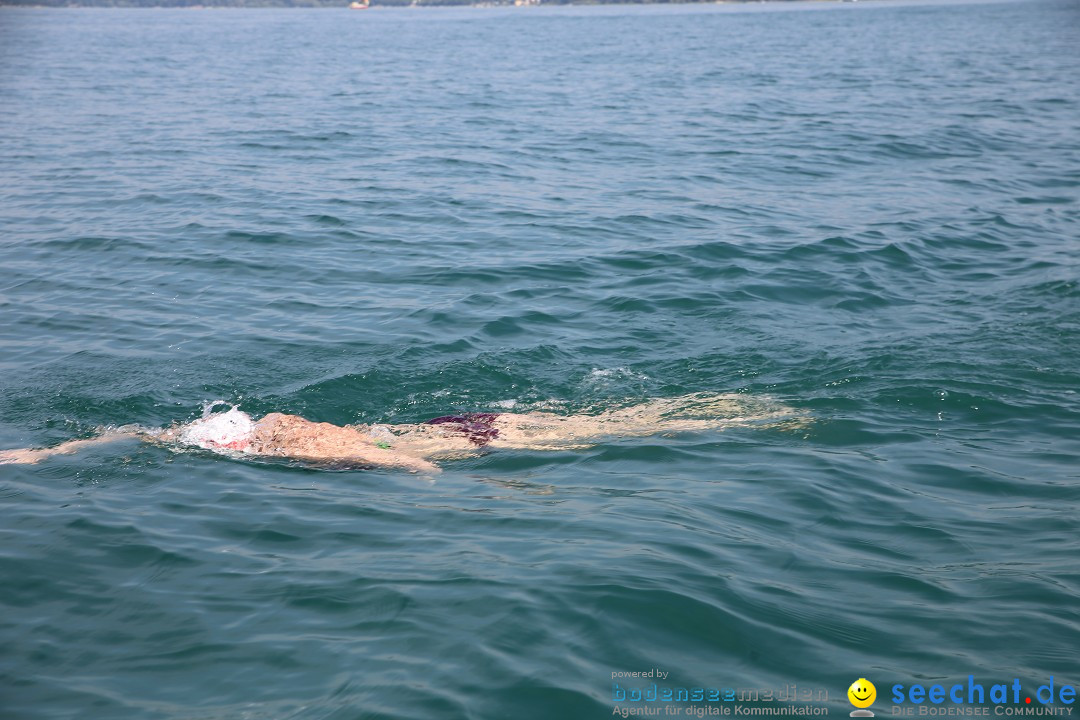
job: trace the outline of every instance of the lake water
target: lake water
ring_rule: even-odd
[[[568,413],[699,391],[737,392],[790,404],[809,419],[801,428],[743,428],[609,441],[579,452],[496,452],[446,465],[435,482],[400,472],[331,471],[121,443],[28,466],[0,466],[0,716],[7,718],[607,718],[613,711],[613,673],[662,669],[668,686],[825,689],[832,717],[847,717],[846,687],[859,676],[876,682],[880,714],[894,684],[965,681],[1080,684],[1080,287],[1080,4],[1063,0],[1022,2],[394,10],[0,10],[0,448],[47,445],[123,422],[160,426],[197,417],[205,403],[223,398],[254,414],[281,410],[332,423],[409,422],[461,410],[552,407]]]

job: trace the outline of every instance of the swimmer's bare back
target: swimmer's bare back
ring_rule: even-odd
[[[590,446],[603,437],[632,437],[789,420],[794,416],[792,409],[739,395],[698,394],[656,400],[592,415],[560,415],[543,412],[513,413],[469,413],[440,417],[418,424],[341,426],[311,421],[295,415],[271,413],[256,421],[235,408],[188,423],[156,431],[121,428],[87,439],[70,441],[51,448],[0,451],[0,463],[36,463],[54,454],[70,454],[89,446],[130,438],[164,444],[199,447],[238,456],[291,459],[315,464],[402,469],[413,472],[436,473],[441,469],[431,461],[473,456],[488,449],[563,450]]]

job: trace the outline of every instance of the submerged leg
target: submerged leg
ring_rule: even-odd
[[[590,445],[602,437],[638,437],[673,432],[697,431],[715,428],[749,425],[792,418],[795,414],[793,409],[774,402],[750,398],[744,395],[699,393],[674,398],[654,399],[634,406],[588,415],[560,416],[548,413],[501,414],[496,421],[500,436],[492,443],[497,446],[536,449],[565,449]]]

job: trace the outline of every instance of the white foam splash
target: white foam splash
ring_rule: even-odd
[[[214,450],[226,449],[245,450],[255,427],[253,420],[248,414],[233,406],[227,411],[210,415],[211,410],[219,404],[228,404],[221,401],[215,401],[205,406],[203,417],[184,426],[178,436],[179,442]]]
[[[222,399],[218,399],[203,404],[201,418],[208,418],[212,413],[213,408],[219,405],[226,405],[235,410],[237,406],[233,405]]]

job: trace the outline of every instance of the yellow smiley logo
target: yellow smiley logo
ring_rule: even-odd
[[[850,702],[857,708],[866,708],[872,705],[876,698],[876,688],[871,682],[864,678],[858,678],[848,689],[847,694]]]

